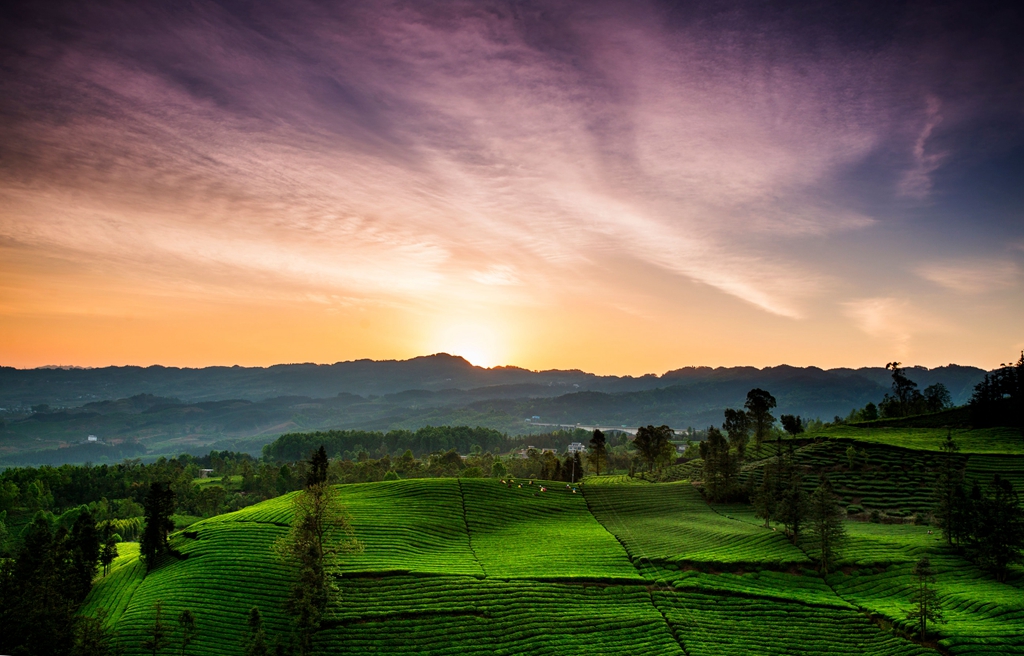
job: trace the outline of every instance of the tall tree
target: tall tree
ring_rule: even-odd
[[[771,414],[771,410],[777,406],[776,399],[768,392],[759,388],[755,388],[749,391],[744,405],[754,431],[755,447],[759,453],[763,442],[770,432],[776,418]]]
[[[912,573],[915,579],[914,589],[910,597],[913,608],[907,613],[907,619],[915,623],[922,641],[927,639],[928,622],[943,623],[944,619],[940,601],[936,592],[932,586],[936,581],[935,573],[928,558],[922,558],[916,563]]]
[[[804,432],[804,428],[802,420],[800,416],[788,415],[781,415],[780,420],[784,430],[792,437]]]
[[[823,476],[820,484],[811,496],[809,504],[809,527],[813,545],[822,573],[826,574],[833,570],[838,559],[840,550],[845,541],[846,531],[843,521],[843,513],[829,479]]]
[[[956,454],[959,452],[959,446],[953,439],[949,430],[942,446],[943,459],[942,466],[936,482],[935,493],[936,505],[935,516],[944,538],[950,545],[959,540],[961,532],[956,525],[959,515],[956,511],[958,500],[963,497],[963,479]],[[957,488],[961,488],[958,495]]]
[[[172,516],[175,509],[175,495],[167,482],[152,482],[144,504],[145,524],[140,545],[140,552],[148,570],[152,570],[156,564],[157,557],[168,550],[168,536],[174,527]]]
[[[326,463],[318,463],[315,453],[311,469],[321,468],[322,475],[307,477],[307,487],[295,496],[293,502],[293,521],[289,533],[274,545],[278,555],[294,567],[296,574],[287,602],[287,608],[295,619],[298,631],[300,654],[310,654],[315,634],[319,631],[323,615],[338,591],[334,580],[340,576],[338,559],[341,552],[359,550],[359,542],[353,539],[347,515],[338,495],[337,489],[326,482]]]
[[[1002,581],[1006,579],[1009,565],[1024,562],[1022,551],[1024,547],[1024,511],[1021,506],[1018,495],[1009,481],[996,474],[988,488],[988,492],[974,509],[976,519],[971,547],[972,555],[979,565],[992,571],[998,580]]]
[[[595,429],[589,443],[590,451],[588,460],[593,464],[596,475],[600,476],[601,468],[602,463],[607,459],[607,448],[606,439],[604,433],[598,429]]]
[[[728,435],[730,446],[734,448],[740,460],[744,459],[750,431],[750,421],[747,414],[743,411],[730,408],[724,409],[724,417],[723,428]]]
[[[953,407],[951,395],[947,387],[943,383],[939,382],[924,388],[924,396],[928,411],[934,413]]]
[[[158,600],[154,605],[155,615],[154,622],[146,630],[146,638],[140,643],[143,649],[149,651],[155,656],[169,645],[170,641],[170,629],[163,621],[162,617],[163,603]]]
[[[104,522],[102,537],[102,545],[100,553],[100,561],[103,571],[103,576],[109,574],[111,564],[118,557],[118,550],[111,521]]]
[[[186,656],[186,650],[195,640],[198,632],[195,615],[191,610],[185,609],[178,615],[178,623],[182,633],[180,645],[180,650],[181,656]]]
[[[652,472],[659,459],[664,457],[666,446],[671,447],[672,430],[666,425],[656,427],[649,425],[639,427],[633,444],[648,467],[648,472]]]
[[[265,631],[263,627],[262,616],[257,606],[250,609],[247,620],[249,632],[243,643],[244,656],[270,656],[270,650],[267,644]]]
[[[917,389],[917,384],[906,376],[902,363],[894,361],[886,364],[886,369],[892,371],[892,384],[893,396],[886,395],[882,402],[883,416],[905,416],[926,410],[924,397]]]
[[[309,464],[309,469],[307,473],[306,488],[308,489],[317,485],[326,483],[328,480],[328,474],[329,462],[324,445],[321,444],[318,449],[311,454]]]
[[[729,445],[725,438],[719,430],[713,427],[709,427],[706,440],[699,445],[700,452],[704,462],[703,471],[705,489],[710,499],[716,501],[722,501],[728,499],[734,490],[735,478],[738,468],[738,462],[731,454]]]
[[[792,441],[790,442],[788,451],[779,468],[779,487],[776,519],[785,526],[786,532],[793,544],[797,544],[800,533],[807,519],[809,499],[802,486],[803,478],[794,461]]]
[[[99,533],[96,528],[95,522],[91,513],[86,509],[76,518],[69,536],[69,549],[71,553],[71,567],[73,571],[73,579],[67,582],[71,589],[73,599],[79,603],[84,601],[90,589],[98,567],[101,547]]]
[[[74,644],[70,652],[71,656],[113,656],[119,653],[116,643],[117,639],[116,634],[106,627],[106,621],[107,613],[105,609],[101,608],[96,611],[96,616],[80,616],[76,623]]]

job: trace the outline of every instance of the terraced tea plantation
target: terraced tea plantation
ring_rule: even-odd
[[[875,654],[886,655],[955,654],[1024,654],[1024,571],[1018,566],[1002,584],[947,549],[936,531],[925,525],[846,521],[849,535],[836,573],[823,577],[813,569],[806,540],[795,546],[778,531],[764,528],[748,505],[709,505],[690,482],[640,483],[626,477],[601,477],[572,490],[561,483],[504,484],[494,479],[423,479],[340,486],[340,493],[363,551],[344,556],[338,599],[330,608],[316,639],[317,654],[710,654]],[[294,572],[274,555],[272,546],[293,521],[291,494],[229,514],[202,520],[173,535],[172,544],[185,558],[169,558],[147,575],[134,545],[125,543],[109,574],[98,580],[82,612],[90,614],[104,608],[126,654],[140,654],[159,601],[173,630],[177,614],[188,608],[196,615],[199,635],[186,654],[241,654],[249,608],[259,606],[270,642],[291,639],[293,622],[283,607]],[[828,469],[849,502],[877,498],[880,507],[925,510],[924,492],[939,454],[860,442],[856,446],[869,452],[867,466],[848,466],[845,441],[827,441],[803,447],[798,456],[805,467]],[[921,646],[905,637],[914,562],[927,555],[938,570],[937,589],[949,622],[938,626],[939,643]],[[1021,484],[1020,458],[966,453],[961,461],[969,478],[1000,473]]]

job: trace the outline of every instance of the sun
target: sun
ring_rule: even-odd
[[[447,323],[438,327],[431,341],[431,352],[444,352],[462,357],[474,365],[487,368],[502,364],[507,355],[506,337],[502,328],[471,320]]]

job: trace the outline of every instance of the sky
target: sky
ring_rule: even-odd
[[[688,365],[882,366],[892,360],[931,367],[954,363],[992,368],[1016,358],[1024,344],[1024,16],[1020,3],[524,2],[99,2],[25,2],[0,16],[0,366],[238,365],[408,358],[440,351],[462,355],[475,364],[587,370],[607,374],[658,373]]]

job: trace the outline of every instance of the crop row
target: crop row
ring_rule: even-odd
[[[333,628],[322,635],[321,646],[325,653],[450,654],[683,654],[662,617],[653,606],[648,591],[640,586],[584,586],[512,580],[508,582],[470,579],[389,577],[376,581],[353,579],[343,580],[341,610]]]
[[[720,656],[747,654],[834,654],[894,656],[932,654],[932,651],[883,632],[857,611],[849,608],[830,608],[814,607],[772,599],[684,592],[654,592],[655,603],[675,629],[677,637],[691,656],[709,655]]]
[[[539,483],[509,486],[488,479],[463,479],[461,483],[472,546],[487,575],[495,577],[635,579],[639,578],[625,551],[615,538],[591,514],[581,493],[574,493],[563,484],[543,485]]]
[[[954,555],[932,555],[930,559],[937,574],[936,588],[947,622],[937,627],[945,638],[941,643],[952,653],[979,653],[977,647],[984,644],[991,653],[1024,653],[1020,644],[1024,635],[1024,598],[1019,587],[994,581],[991,576]],[[840,596],[859,606],[894,619],[899,626],[912,604],[910,596],[915,584],[911,563],[892,566],[881,572],[852,577],[837,574],[829,577],[828,582]]]
[[[338,486],[340,500],[349,516],[353,534],[362,543],[363,551],[344,557],[342,570],[348,572],[389,572],[404,571],[425,573],[479,575],[483,573],[470,548],[463,511],[462,497],[458,481],[453,479],[427,479]],[[287,526],[292,520],[292,494],[233,513],[202,522],[189,528],[224,522],[271,522]]]
[[[687,483],[670,483],[654,485],[622,486],[601,486],[586,489],[586,497],[593,514],[626,548],[631,558],[665,562],[691,561],[695,562],[752,563],[756,562],[799,563],[807,562],[807,556],[788,542],[782,534],[748,523],[730,519],[717,513],[708,506],[695,488]]]
[[[141,583],[145,574],[145,568],[139,559],[139,543],[120,543],[118,547],[118,556],[112,564],[108,575],[100,577],[95,581],[93,591],[81,610],[83,615],[94,616],[102,608],[107,612],[107,623],[115,624],[127,607],[134,593]]]

